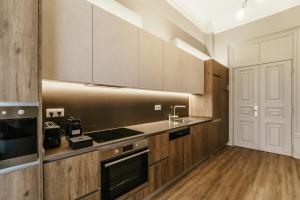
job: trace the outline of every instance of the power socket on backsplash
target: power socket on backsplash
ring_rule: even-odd
[[[160,111],[161,109],[161,105],[155,105],[154,108],[155,111]]]
[[[64,108],[53,108],[49,109],[46,109],[46,118],[53,118],[64,117],[65,111],[64,113]]]

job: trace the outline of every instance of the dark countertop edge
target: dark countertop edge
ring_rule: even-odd
[[[121,144],[130,142],[141,139],[142,138],[147,138],[156,134],[158,134],[164,132],[171,131],[185,127],[188,127],[211,121],[212,121],[212,118],[208,117],[195,117],[195,118],[199,118],[197,121],[197,119],[193,122],[189,122],[188,124],[182,124],[182,126],[174,127],[175,128],[162,129],[158,131],[141,134],[136,136],[128,137],[113,141],[104,143],[98,143],[94,142],[94,145],[89,147],[78,149],[73,150],[73,151],[52,156],[45,156],[43,160],[43,163],[48,163],[68,158],[87,153],[95,151],[98,151],[113,147]],[[135,126],[141,126],[139,125],[134,125],[132,126],[128,126],[124,128],[129,128]],[[162,122],[164,121],[159,121],[156,123]],[[188,118],[192,118],[194,117],[186,117]],[[155,123],[157,122],[153,122],[151,123]]]

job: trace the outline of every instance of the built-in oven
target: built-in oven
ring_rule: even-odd
[[[141,140],[121,145],[102,151],[101,154],[102,161],[101,162],[101,200],[109,200],[116,199],[140,186],[145,185],[148,181],[148,152],[149,152],[147,139]]]
[[[38,111],[38,107],[36,104],[24,105],[19,105],[17,106],[6,103],[4,106],[0,104],[0,173],[4,173],[14,169],[18,169],[20,167],[24,167],[30,165],[34,163],[36,164],[38,159],[37,152],[38,147],[37,143],[37,135],[38,125],[37,121]]]

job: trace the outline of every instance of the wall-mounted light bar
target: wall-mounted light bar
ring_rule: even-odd
[[[187,52],[188,53],[189,53],[198,58],[205,61],[205,60],[209,60],[212,58],[210,57],[199,50],[195,48],[189,44],[178,38],[175,38],[172,42],[175,46]]]
[[[144,27],[143,26],[143,24],[142,17],[129,9],[121,4],[114,0],[86,0],[89,2],[96,6],[97,6],[110,13],[117,16],[130,23],[140,28]]]
[[[185,93],[170,92],[164,91],[155,91],[151,90],[135,89],[130,88],[118,87],[101,86],[90,84],[85,84],[66,82],[59,81],[45,80],[45,78],[42,82],[42,88],[43,90],[52,89],[64,89],[72,90],[85,91],[89,90],[102,92],[109,93],[107,92],[116,93],[122,93],[126,94],[131,93],[139,94],[152,95],[160,95],[179,96],[183,96],[187,97],[191,94]]]

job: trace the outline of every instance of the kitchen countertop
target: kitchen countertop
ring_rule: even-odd
[[[204,117],[187,117],[183,119],[188,121],[185,122],[170,122],[167,120],[130,126],[124,127],[130,129],[142,132],[144,133],[134,136],[111,141],[102,143],[93,142],[93,146],[88,147],[74,150],[69,147],[68,142],[65,137],[63,137],[61,143],[60,147],[55,148],[51,149],[46,149],[44,155],[44,162],[51,162],[62,159],[90,152],[97,150],[105,149],[110,148],[118,144],[142,138],[148,137],[155,134],[180,128],[207,122],[212,120],[212,118]]]

